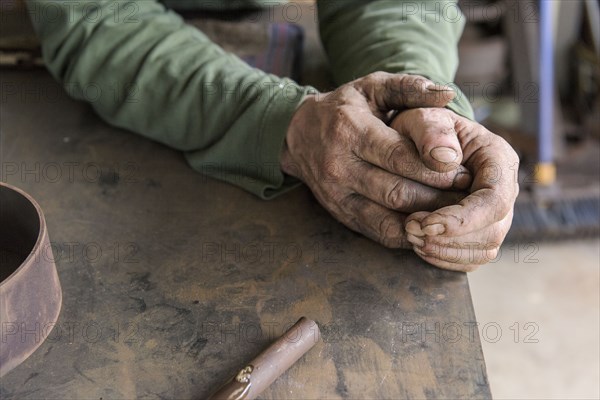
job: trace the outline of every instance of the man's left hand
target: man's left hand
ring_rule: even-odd
[[[517,176],[519,163],[518,155],[505,140],[489,131],[481,125],[456,114],[448,109],[436,108],[406,110],[401,113],[392,121],[391,127],[400,133],[411,137],[422,154],[427,154],[427,147],[434,136],[417,134],[419,130],[436,131],[445,138],[450,147],[460,146],[463,154],[463,165],[470,171],[474,178],[468,196],[456,204],[444,207],[432,212],[416,212],[408,216],[405,223],[408,240],[412,243],[414,251],[423,259],[440,268],[461,271],[470,271],[496,258],[500,247],[511,225],[514,205],[519,189]]]

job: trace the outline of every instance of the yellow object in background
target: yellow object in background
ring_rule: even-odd
[[[556,180],[556,167],[554,163],[538,163],[535,170],[535,182],[539,185],[545,186],[549,186],[553,184]]]

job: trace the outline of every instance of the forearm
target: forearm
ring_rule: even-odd
[[[279,157],[289,121],[306,90],[291,81],[271,76],[251,68],[238,58],[225,52],[196,29],[185,24],[181,18],[154,1],[116,1],[66,0],[56,1],[28,0],[33,22],[41,41],[44,58],[49,70],[77,98],[89,101],[98,114],[111,124],[125,128],[185,152],[192,167],[209,175],[234,183],[263,197],[268,197],[282,188],[284,177],[279,168]],[[72,88],[95,88],[97,96],[90,98],[85,91]],[[59,18],[49,18],[46,12],[51,4],[53,13],[59,10]]]
[[[458,64],[457,45],[465,20],[454,0],[416,1],[386,0],[318,0],[318,6],[321,37],[331,63],[336,83],[341,84],[376,71],[380,71],[416,74],[425,76],[439,83],[447,84],[452,83]],[[467,98],[462,93],[458,93],[456,100],[447,107],[460,114],[472,118],[472,110]]]

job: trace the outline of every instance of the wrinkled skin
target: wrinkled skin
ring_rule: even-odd
[[[477,123],[460,116],[449,110],[438,108],[429,108],[403,111],[390,125],[401,134],[408,135],[408,131],[416,126],[425,126],[439,135],[424,136],[429,140],[415,142],[418,146],[422,146],[426,149],[432,146],[438,146],[442,140],[445,146],[461,149],[463,157],[462,163],[473,175],[473,181],[468,196],[456,204],[443,207],[432,212],[422,211],[409,215],[405,221],[407,238],[413,246],[414,251],[423,259],[441,268],[460,271],[474,271],[478,266],[495,259],[502,243],[511,225],[515,201],[519,191],[517,175],[519,162],[518,156],[506,141]]]
[[[454,98],[454,92],[417,76],[378,72],[349,83],[332,92],[308,97],[297,110],[289,126],[281,161],[283,171],[304,181],[321,204],[337,219],[350,228],[390,248],[412,248],[425,260],[441,268],[468,271],[489,260],[485,256],[495,256],[495,251],[488,243],[499,245],[507,232],[512,218],[512,207],[517,192],[515,164],[519,161],[508,144],[479,125],[442,108]],[[497,179],[488,177],[491,168],[499,175]],[[466,245],[473,255],[469,258],[463,251]],[[483,238],[487,239],[486,244],[471,245]],[[394,116],[392,110],[405,110]]]

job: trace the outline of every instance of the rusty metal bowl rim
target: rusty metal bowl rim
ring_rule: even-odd
[[[19,365],[35,352],[45,341],[49,333],[57,323],[62,307],[62,291],[57,269],[54,260],[41,257],[43,249],[50,245],[49,233],[42,208],[32,197],[23,190],[0,181],[0,190],[18,198],[18,202],[25,202],[15,207],[15,211],[27,209],[29,221],[33,224],[36,220],[29,207],[33,207],[37,216],[38,226],[30,226],[29,231],[32,236],[28,240],[27,247],[31,246],[29,253],[25,258],[25,252],[30,249],[23,247],[22,254],[23,260],[18,265],[0,284],[0,300],[3,304],[0,308],[0,322],[12,323],[17,329],[4,336],[0,348],[0,378]],[[42,324],[50,324],[51,329],[33,337],[23,335],[26,326]],[[31,244],[35,237],[35,244]],[[9,214],[11,209],[7,208]]]
[[[0,186],[3,186],[23,196],[34,208],[37,214],[39,221],[38,235],[36,241],[29,254],[20,264],[18,268],[13,271],[10,275],[0,282],[0,288],[7,284],[10,280],[24,271],[29,264],[29,261],[37,254],[40,249],[42,240],[47,232],[47,228],[44,216],[42,212],[41,208],[34,198],[19,188],[1,181],[0,182]]]

